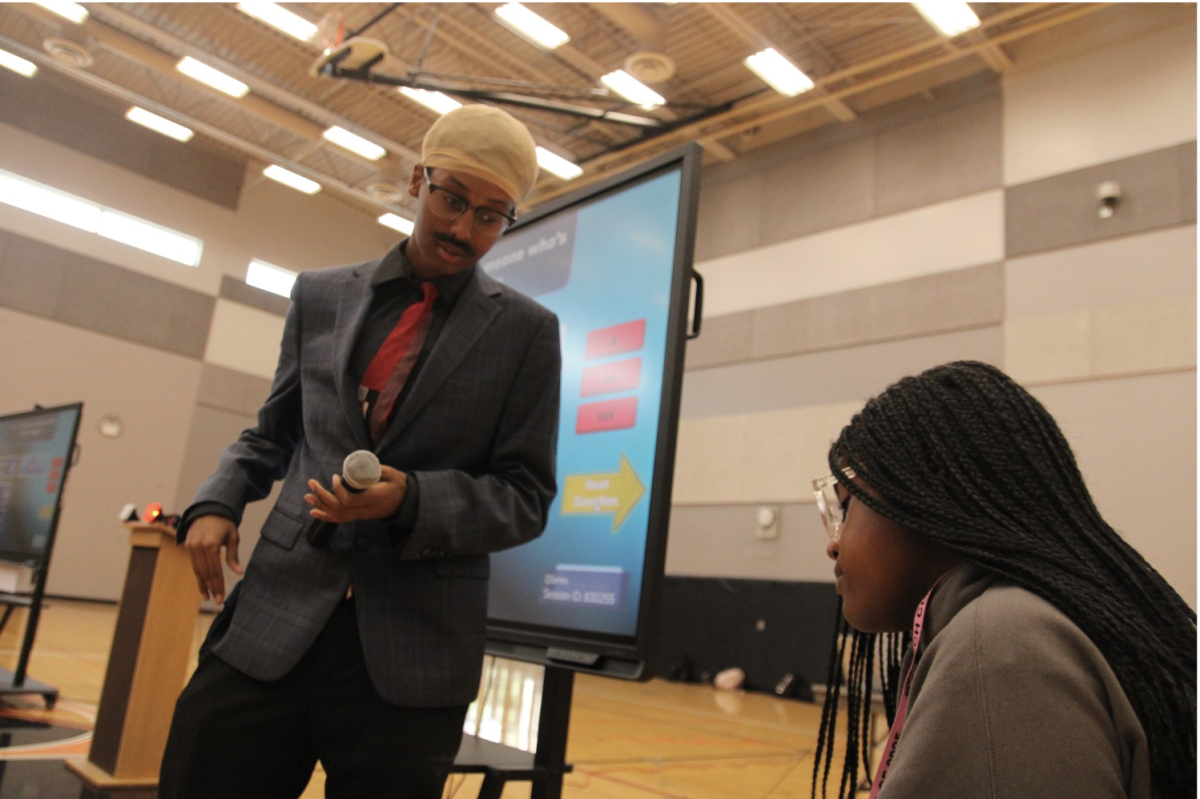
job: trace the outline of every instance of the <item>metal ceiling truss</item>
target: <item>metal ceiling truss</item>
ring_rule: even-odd
[[[582,3],[546,8],[587,29],[553,51],[541,51],[492,21],[489,8],[477,3],[437,6],[392,3],[377,10],[366,4],[315,4],[359,21],[353,33],[368,32],[393,47],[421,44],[415,64],[394,55],[349,70],[332,61],[323,67],[324,77],[348,79],[316,83],[302,69],[320,54],[318,45],[300,43],[240,14],[228,5],[128,5],[88,3],[89,18],[76,27],[34,4],[10,4],[0,46],[96,91],[157,113],[253,160],[278,165],[321,184],[332,195],[365,212],[411,214],[403,190],[382,199],[367,188],[384,182],[402,188],[419,157],[415,147],[433,115],[410,105],[390,87],[410,87],[511,106],[544,143],[585,153],[578,161],[585,174],[566,183],[544,175],[528,204],[547,201],[688,140],[700,141],[712,159],[736,159],[744,133],[820,110],[808,125],[857,120],[872,92],[892,85],[913,93],[928,92],[928,78],[965,59],[979,59],[975,70],[1005,71],[1013,65],[1006,44],[1075,20],[1113,4],[995,3],[976,30],[950,40],[932,31],[906,5],[698,3],[664,7],[641,3]],[[691,67],[662,85],[670,104],[643,114],[599,87],[615,56],[637,48],[650,55],[672,52]],[[747,72],[740,59],[769,45],[789,54],[815,81],[814,89],[790,99],[773,92]],[[144,72],[123,72],[107,60],[94,71],[65,65],[26,42],[56,34],[85,39]],[[251,91],[239,100],[180,76],[175,64],[187,54],[247,84]],[[375,163],[328,143],[321,134],[335,124],[384,148],[388,155]],[[224,59],[211,52],[220,40]]]

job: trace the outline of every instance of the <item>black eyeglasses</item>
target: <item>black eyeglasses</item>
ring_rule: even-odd
[[[425,178],[430,190],[430,198],[429,209],[438,217],[447,221],[454,221],[469,211],[473,211],[473,228],[480,233],[490,236],[500,236],[508,226],[516,221],[516,217],[485,206],[473,205],[456,193],[432,183],[430,176],[430,168],[425,168]]]

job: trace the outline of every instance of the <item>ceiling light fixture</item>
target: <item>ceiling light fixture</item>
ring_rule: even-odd
[[[26,77],[33,77],[37,71],[37,67],[34,63],[6,51],[0,49],[0,66],[8,69]]]
[[[167,258],[188,266],[197,266],[200,260],[203,244],[201,240],[117,211],[13,174],[0,172],[0,203],[4,203],[39,215]]]
[[[463,105],[442,92],[408,87],[400,87],[399,92],[410,99],[440,114],[444,114],[461,107]]]
[[[272,165],[263,170],[263,176],[309,195],[315,194],[321,190],[321,185],[317,182],[309,179],[276,165]]]
[[[177,63],[177,70],[217,90],[236,98],[240,98],[248,94],[249,88],[246,84],[231,77],[189,56],[185,56]]]
[[[386,213],[377,218],[378,223],[402,233],[409,236],[414,231],[414,222],[398,215],[390,213]]]
[[[245,282],[249,285],[262,289],[286,298],[290,297],[293,286],[297,277],[297,273],[257,259],[252,259],[248,267]]]
[[[945,36],[953,37],[979,26],[981,21],[966,2],[960,2],[956,0],[928,0],[924,2],[913,2],[912,6],[931,24],[940,30]]]
[[[378,160],[386,154],[386,150],[382,147],[338,126],[334,126],[323,132],[323,137],[333,143],[372,161]]]
[[[601,77],[601,81],[607,86],[622,96],[646,110],[652,110],[667,103],[664,98],[622,70],[616,70]]]
[[[199,241],[193,238],[121,213],[106,209],[102,212],[96,232],[103,237],[126,244],[169,259],[188,266],[197,266],[200,259],[201,245]]]
[[[495,15],[510,29],[539,45],[552,50],[568,42],[570,38],[566,33],[519,3],[508,3],[493,10]]]
[[[540,167],[565,180],[570,180],[583,174],[582,168],[566,159],[538,145],[536,151],[538,163]]]
[[[56,14],[77,24],[81,24],[88,18],[89,14],[86,8],[76,3],[63,0],[46,0],[37,4]]]
[[[71,226],[92,233],[96,232],[102,210],[100,206],[17,176],[0,174],[0,202]]]
[[[181,142],[187,142],[195,135],[191,129],[134,105],[125,115],[127,119],[131,121]]]
[[[294,38],[304,42],[311,42],[316,35],[318,28],[315,24],[273,2],[267,2],[263,0],[251,0],[247,2],[241,2],[236,5],[237,9],[248,15],[261,21]]]
[[[744,59],[745,65],[783,96],[793,97],[814,87],[813,81],[785,57],[772,48],[767,48]]]

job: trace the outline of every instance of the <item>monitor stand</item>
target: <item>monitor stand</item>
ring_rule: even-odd
[[[484,779],[478,797],[482,799],[499,799],[507,781],[528,781],[532,783],[530,799],[561,799],[563,776],[574,769],[565,759],[574,674],[572,670],[546,665],[543,681],[536,752],[528,752],[470,735],[465,735],[451,773],[483,773]]]
[[[19,694],[42,694],[47,709],[53,708],[58,698],[58,689],[26,676],[26,671],[30,655],[35,639],[44,593],[45,568],[36,568],[34,572],[34,588],[32,596],[9,593],[0,593],[0,603],[7,606],[0,620],[0,632],[5,627],[16,607],[22,606],[30,608],[22,645],[15,672],[0,667],[0,696]]]

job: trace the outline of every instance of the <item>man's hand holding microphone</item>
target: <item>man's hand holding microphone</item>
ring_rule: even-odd
[[[350,521],[388,519],[397,513],[407,492],[407,474],[380,463],[374,453],[362,450],[349,454],[343,465],[343,475],[333,475],[331,489],[327,489],[314,479],[308,481],[310,492],[303,497],[312,508],[310,515],[313,520],[306,528],[305,537],[312,546],[323,547],[339,524]],[[224,576],[221,561],[221,550],[225,549],[225,559],[232,571],[240,575],[245,572],[238,559],[239,534],[236,523],[220,515],[205,515],[194,520],[189,526],[184,546],[190,556],[202,598],[222,603],[225,597]]]
[[[313,507],[310,513],[314,520],[305,531],[306,540],[314,547],[324,546],[339,524],[347,521],[388,519],[397,513],[407,492],[407,475],[389,466],[381,465],[374,454],[365,449],[350,453],[343,465],[343,474],[332,476],[332,489],[326,489],[317,480],[309,480],[308,485],[311,493],[305,495],[305,501]]]

